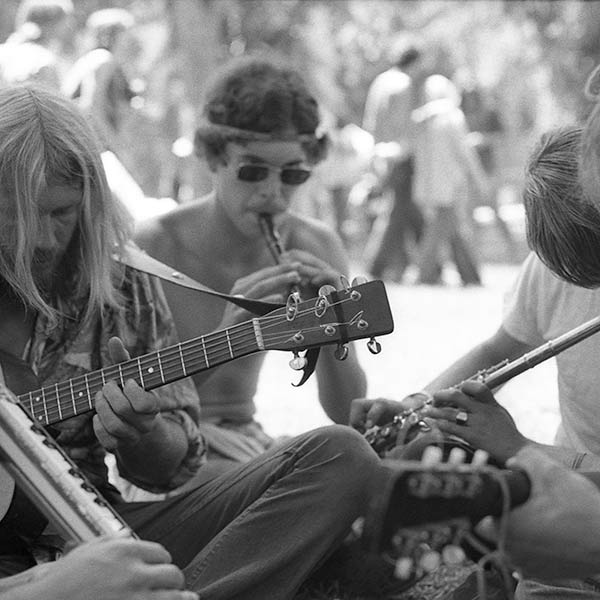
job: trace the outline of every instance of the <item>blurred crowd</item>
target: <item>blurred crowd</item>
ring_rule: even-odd
[[[327,159],[315,168],[313,178],[295,195],[295,206],[300,212],[327,222],[338,232],[351,256],[373,277],[404,283],[442,284],[456,279],[447,267],[452,263],[462,285],[481,284],[481,261],[489,253],[474,217],[479,207],[485,207],[508,259],[522,259],[518,243],[498,204],[501,184],[496,153],[503,126],[492,95],[465,72],[458,71],[451,79],[437,73],[435,57],[420,40],[401,38],[389,51],[389,68],[376,77],[367,93],[362,124],[352,123],[323,110],[323,126],[329,133],[330,145]],[[191,136],[195,119],[176,69],[165,67],[161,105],[147,101],[145,80],[136,70],[139,40],[134,36],[135,16],[123,8],[100,9],[90,14],[81,30],[76,30],[72,0],[58,0],[50,2],[23,2],[16,15],[14,31],[0,47],[0,82],[39,81],[75,100],[92,121],[104,148],[103,156],[112,191],[124,202],[137,220],[168,210],[207,191],[198,188]],[[143,135],[150,122],[152,129],[145,153],[153,157],[141,170],[132,138]]]

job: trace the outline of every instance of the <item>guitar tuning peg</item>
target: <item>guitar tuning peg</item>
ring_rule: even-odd
[[[298,371],[304,369],[307,364],[307,359],[303,356],[299,356],[298,352],[294,352],[294,358],[290,359],[289,365],[292,369]]]
[[[459,545],[451,544],[444,547],[441,555],[443,563],[449,566],[457,566],[463,563],[466,559],[466,555],[463,549]]]
[[[350,284],[348,278],[344,275],[340,275],[340,281],[343,288],[347,291],[350,289]]]
[[[423,553],[419,560],[419,565],[426,573],[430,573],[437,570],[441,563],[441,555],[436,551],[429,549]]]
[[[464,464],[466,459],[466,453],[464,449],[457,447],[453,447],[450,451],[448,458],[448,463],[456,465]]]
[[[427,446],[423,452],[422,456],[421,461],[424,467],[429,467],[437,465],[441,463],[443,455],[443,451],[440,447],[436,446]]]
[[[471,460],[471,465],[474,466],[480,467],[484,466],[488,463],[489,455],[485,450],[476,449]]]
[[[322,286],[321,286],[318,291],[318,296],[320,297],[324,297],[336,291],[336,288],[332,285],[327,284]]]
[[[411,577],[413,569],[413,559],[406,557],[401,557],[396,561],[394,571],[394,577],[401,580],[407,580]]]
[[[381,345],[373,336],[367,343],[367,347],[371,353],[372,354],[376,355],[380,353],[381,351]]]
[[[367,283],[368,279],[364,276],[356,276],[352,281],[351,286],[354,287]]]
[[[335,358],[340,361],[344,361],[347,358],[349,351],[347,346],[343,344],[339,344],[334,352],[334,354]]]

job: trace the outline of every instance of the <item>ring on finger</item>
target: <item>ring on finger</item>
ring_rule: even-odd
[[[469,416],[467,412],[463,410],[460,410],[456,413],[455,418],[455,423],[458,425],[467,425]]]

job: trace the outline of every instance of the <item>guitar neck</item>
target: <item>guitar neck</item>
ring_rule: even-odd
[[[133,379],[143,388],[148,391],[241,357],[265,349],[257,318],[253,320],[228,329],[184,342],[59,383],[35,390],[19,396],[18,400],[30,413],[37,422],[43,425],[49,425],[94,409],[94,395],[110,380],[117,381],[122,387],[128,379]]]
[[[265,315],[226,329],[165,348],[134,359],[20,395],[17,399],[29,412],[37,423],[47,426],[94,409],[94,396],[109,381],[115,381],[123,387],[127,380],[134,379],[144,390],[151,390],[255,352],[268,350],[297,351],[336,343],[343,344],[356,339],[370,338],[374,343],[374,336],[390,333],[393,329],[393,322],[383,283],[378,280],[304,301],[290,295],[287,304]]]

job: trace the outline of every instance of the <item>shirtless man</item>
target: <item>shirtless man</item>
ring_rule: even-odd
[[[234,62],[218,73],[207,94],[204,109],[205,124],[196,131],[195,152],[207,161],[213,177],[213,191],[207,196],[143,223],[138,228],[137,243],[154,257],[216,290],[274,301],[284,301],[293,285],[299,285],[304,300],[316,296],[320,286],[330,284],[340,288],[340,274],[348,273],[348,259],[339,236],[323,224],[288,210],[294,194],[311,173],[311,167],[324,157],[327,139],[316,132],[319,122],[317,104],[298,74],[286,67],[264,59],[246,58]],[[253,419],[255,411],[253,400],[265,354],[259,353],[220,367],[207,382],[202,383],[204,432],[212,449],[212,456],[242,462],[268,448],[272,441]],[[366,387],[365,376],[353,351],[343,363],[334,357],[334,347],[322,348],[316,371],[320,402],[327,416],[336,423],[348,424],[351,399],[362,395]],[[166,284],[165,289],[181,340],[186,340],[216,328],[228,307],[223,301],[177,286]],[[276,265],[262,234],[258,217],[261,212],[271,215],[285,251]]]

